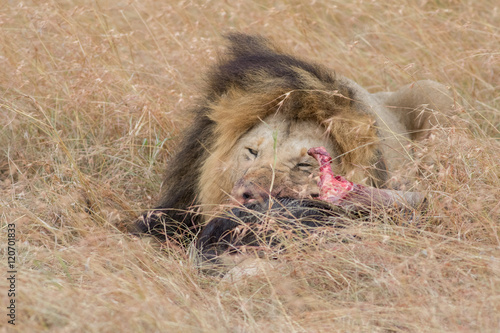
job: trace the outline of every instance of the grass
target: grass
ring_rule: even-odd
[[[500,8],[494,0],[464,1],[292,1],[105,1],[11,1],[0,7],[0,222],[2,233],[0,266],[7,275],[7,223],[16,223],[17,270],[16,291],[16,326],[6,324],[8,280],[0,279],[0,303],[3,309],[0,331],[39,332],[110,332],[193,331],[224,332],[326,331],[495,332],[500,329],[500,165],[500,97]],[[413,80],[430,78],[448,85],[456,96],[457,112],[452,121],[461,129],[446,129],[428,147],[437,160],[433,167],[424,168],[417,158],[412,167],[421,169],[420,187],[430,190],[433,198],[425,226],[418,228],[391,223],[362,223],[344,231],[359,236],[352,241],[292,247],[258,275],[232,281],[199,274],[184,251],[133,238],[126,233],[126,223],[155,203],[165,163],[191,117],[184,111],[197,101],[201,73],[214,61],[221,44],[220,34],[232,30],[262,34],[273,38],[294,53],[326,65],[375,92],[394,89]]]

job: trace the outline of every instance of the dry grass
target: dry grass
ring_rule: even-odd
[[[96,332],[209,331],[261,332],[324,331],[497,332],[500,328],[500,162],[499,134],[500,112],[500,6],[493,0],[465,1],[358,1],[114,1],[10,1],[0,8],[0,217],[2,239],[0,265],[5,277],[7,269],[7,223],[16,223],[17,247],[17,326],[6,324],[7,279],[0,279],[1,331]],[[455,93],[459,112],[454,121],[466,130],[445,130],[445,139],[435,139],[431,148],[439,160],[432,170],[424,170],[421,184],[435,195],[427,224],[422,229],[394,224],[364,223],[345,231],[359,236],[356,241],[292,250],[279,257],[265,273],[232,283],[198,273],[183,251],[158,247],[126,235],[122,221],[129,220],[154,203],[165,161],[189,119],[184,110],[193,103],[200,72],[215,59],[221,33],[232,29],[271,36],[296,53],[330,66],[373,91],[392,89],[416,79],[431,78],[449,85]]]

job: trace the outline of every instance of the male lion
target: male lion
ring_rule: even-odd
[[[354,82],[322,66],[305,61],[283,52],[263,37],[240,34],[230,34],[227,51],[209,73],[205,95],[194,112],[194,121],[188,128],[177,152],[169,162],[159,202],[153,210],[144,214],[137,224],[141,231],[186,240],[197,231],[199,226],[223,204],[236,203],[247,205],[270,197],[296,199],[316,199],[319,194],[317,183],[318,162],[307,154],[308,148],[323,146],[333,158],[332,170],[354,182],[376,187],[394,186],[390,181],[390,173],[410,157],[405,146],[412,140],[424,140],[450,109],[453,102],[445,86],[432,81],[416,81],[392,93],[387,92],[372,94]]]

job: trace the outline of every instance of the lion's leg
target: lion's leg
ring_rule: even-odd
[[[375,95],[399,120],[405,126],[408,131],[410,138],[415,141],[419,141],[428,138],[433,128],[440,125],[446,125],[448,117],[451,111],[453,103],[453,99],[448,89],[443,85],[434,81],[428,80],[422,80],[406,85],[399,90],[393,93],[380,93]]]

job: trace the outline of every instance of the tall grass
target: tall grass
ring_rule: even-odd
[[[8,1],[0,9],[0,219],[2,234],[0,266],[7,275],[7,223],[16,224],[17,250],[17,326],[7,324],[8,281],[0,278],[1,331],[37,332],[42,331],[129,332],[174,331],[286,331],[466,331],[494,332],[500,330],[500,178],[500,97],[500,6],[494,1],[298,1],[99,1]],[[324,64],[373,91],[390,90],[417,79],[433,79],[448,85],[454,93],[458,112],[452,118],[458,129],[444,128],[427,149],[419,149],[422,157],[431,151],[436,163],[428,168],[417,158],[413,167],[421,172],[420,186],[432,192],[432,203],[423,227],[393,223],[365,223],[346,228],[344,234],[358,236],[350,241],[292,247],[258,273],[232,281],[200,274],[183,250],[128,236],[125,224],[154,203],[166,161],[191,117],[185,110],[195,103],[203,70],[215,61],[221,33],[233,30],[261,34],[271,37],[295,53]]]

